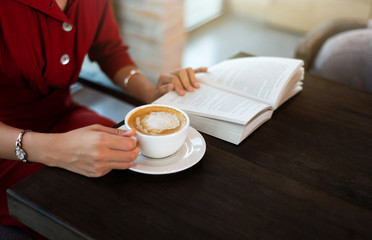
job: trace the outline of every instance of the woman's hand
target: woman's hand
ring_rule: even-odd
[[[179,69],[167,74],[163,74],[159,77],[157,85],[153,95],[152,102],[167,92],[175,90],[181,96],[185,95],[185,90],[190,92],[194,91],[195,88],[199,88],[200,86],[195,76],[195,73],[203,72],[207,72],[208,69],[205,67],[201,67],[196,69],[189,68],[185,68]]]
[[[46,165],[60,167],[68,170],[77,173],[90,177],[99,177],[105,175],[113,169],[125,169],[129,168],[133,165],[133,161],[138,157],[140,150],[137,145],[135,139],[130,137],[135,134],[135,130],[127,131],[106,127],[99,125],[93,125],[65,133],[57,134],[49,134],[53,139],[49,142],[47,154],[50,154],[45,157],[46,161]]]

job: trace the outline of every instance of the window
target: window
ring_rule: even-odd
[[[223,7],[223,0],[185,0],[184,11],[184,19],[185,29],[189,31],[221,15]]]

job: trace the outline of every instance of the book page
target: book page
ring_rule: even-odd
[[[197,74],[197,77],[200,82],[216,87],[244,96],[259,100],[276,107],[276,103],[279,102],[279,98],[287,83],[302,65],[304,63],[300,60],[288,58],[266,57],[247,57],[227,60],[209,68],[208,73],[201,73]]]
[[[292,97],[303,89],[303,86],[302,88],[303,83],[302,81],[296,81],[296,79],[300,79],[302,80],[304,77],[304,69],[302,68],[300,68],[295,74],[292,78],[287,84],[287,86],[281,93],[279,99],[280,100],[276,102],[275,109],[278,107],[290,98]]]
[[[238,124],[230,122],[209,118],[196,115],[190,115],[191,125],[193,127],[197,130],[210,135],[238,145],[242,141],[265,122],[271,118],[273,111],[270,110],[258,115],[250,120],[246,125]]]
[[[222,120],[234,122],[240,124],[246,124],[255,116],[271,108],[269,105],[262,103],[237,95],[214,88],[201,83],[201,87],[193,92],[187,92],[185,96],[180,96],[175,92],[173,91],[166,94],[153,103],[171,105],[177,107],[188,113],[195,114],[201,116],[210,117]]]

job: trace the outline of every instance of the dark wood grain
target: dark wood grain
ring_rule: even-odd
[[[372,95],[355,89],[307,74],[302,92],[275,111],[273,118],[263,125],[238,146],[234,145],[204,134],[207,145],[206,154],[197,165],[180,173],[158,176],[135,173],[129,170],[113,171],[102,178],[91,179],[57,168],[46,168],[8,190],[8,198],[11,214],[47,237],[54,239],[333,239],[372,239]]]

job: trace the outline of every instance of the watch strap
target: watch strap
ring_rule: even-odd
[[[29,161],[25,158],[27,158],[27,154],[25,150],[22,147],[22,143],[23,135],[28,132],[32,132],[32,130],[22,130],[18,136],[18,137],[16,141],[16,146],[15,151],[17,158],[21,161],[25,163],[29,163]]]

